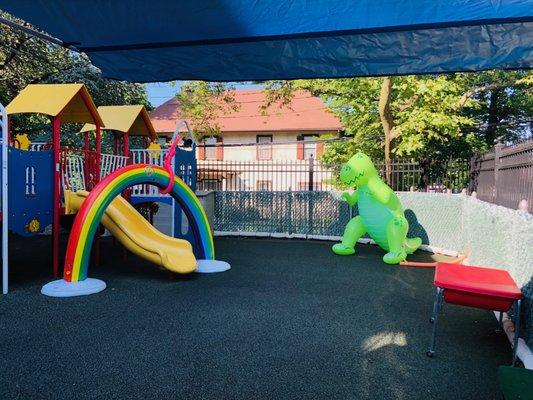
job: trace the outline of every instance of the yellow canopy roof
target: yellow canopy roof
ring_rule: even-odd
[[[120,106],[102,106],[98,107],[98,112],[103,119],[106,130],[113,131],[134,136],[148,136],[153,140],[157,139],[157,135],[146,110],[143,105],[124,105]],[[80,132],[95,131],[95,125],[88,123],[83,126]]]
[[[103,122],[97,111],[96,107],[84,84],[31,84],[21,91],[6,108],[8,114],[31,113],[36,113],[48,115],[53,117],[60,116],[62,122],[73,123],[96,123],[103,127]]]

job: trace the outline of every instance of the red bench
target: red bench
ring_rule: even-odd
[[[508,272],[504,270],[444,263],[437,263],[434,279],[434,284],[437,288],[432,317],[430,321],[433,325],[431,343],[427,355],[432,358],[435,353],[436,335],[438,316],[444,302],[483,309],[500,311],[500,325],[503,312],[508,311],[515,305],[516,316],[512,363],[516,362],[516,353],[520,320],[520,310],[522,293]]]

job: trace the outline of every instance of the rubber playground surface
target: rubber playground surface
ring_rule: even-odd
[[[108,289],[93,296],[61,299],[39,295],[40,287],[49,280],[50,237],[11,241],[11,293],[0,298],[0,399],[7,399],[420,399],[501,399],[497,379],[497,366],[510,363],[510,349],[503,335],[495,333],[496,321],[488,311],[445,305],[439,325],[436,358],[430,359],[425,356],[430,337],[429,319],[434,295],[432,283],[433,269],[413,269],[382,264],[382,252],[378,247],[358,245],[358,255],[343,258],[332,254],[329,242],[225,238],[216,240],[217,258],[231,263],[232,269],[225,273],[175,277],[130,254],[125,260],[122,248],[108,237],[102,240],[100,266],[89,270],[89,276],[106,280]],[[429,254],[421,252],[410,258],[428,260]]]

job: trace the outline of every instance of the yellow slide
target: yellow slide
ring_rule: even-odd
[[[165,235],[156,229],[122,197],[118,195],[106,209],[101,223],[131,252],[143,258],[174,272],[184,274],[193,272],[198,265],[192,250],[192,245],[186,240],[178,239]],[[85,191],[79,191],[75,192],[65,191],[65,210],[66,214],[76,213],[89,193]]]

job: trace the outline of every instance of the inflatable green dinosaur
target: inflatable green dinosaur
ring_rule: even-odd
[[[388,264],[397,264],[406,259],[407,254],[412,254],[423,243],[419,237],[411,238],[406,237],[409,227],[408,223],[404,215],[399,199],[390,187],[382,181],[374,165],[368,156],[362,153],[357,153],[341,168],[340,179],[344,184],[357,186],[357,190],[352,194],[346,192],[342,194],[342,198],[351,206],[358,204],[359,215],[350,220],[345,229],[342,242],[336,244],[331,248],[336,255],[351,255],[355,253],[354,247],[358,239],[366,233],[382,248],[388,253],[383,256],[383,261]]]

